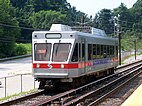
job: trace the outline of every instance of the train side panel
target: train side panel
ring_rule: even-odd
[[[32,37],[33,61],[33,75],[36,79],[42,83],[41,85],[44,85],[46,81],[51,80],[51,81],[60,82],[72,82],[77,79],[82,78],[82,77],[94,74],[101,72],[105,72],[105,71],[114,69],[118,64],[118,41],[117,39],[105,37],[95,36],[91,34],[79,32],[77,31],[34,31]]]

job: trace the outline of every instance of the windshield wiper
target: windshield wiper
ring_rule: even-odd
[[[57,56],[57,52],[59,47],[59,45],[61,41],[60,39],[59,42],[55,51],[55,55]]]
[[[48,48],[47,41],[47,39],[45,45],[46,43],[46,48],[45,57],[47,54]]]

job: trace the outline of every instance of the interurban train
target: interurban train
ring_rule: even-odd
[[[33,74],[34,78],[40,82],[39,88],[43,88],[47,87],[50,88],[54,87],[56,88],[71,87],[75,87],[79,85],[83,85],[83,84],[96,78],[100,76],[105,76],[114,73],[114,70],[118,64],[118,40],[117,38],[107,37],[103,30],[89,27],[72,28],[66,25],[58,24],[53,24],[50,29],[49,31],[34,31],[32,34],[32,43],[33,55],[32,53],[33,59]],[[81,32],[81,29],[85,30],[83,31],[85,32]],[[89,33],[84,31],[87,31],[88,29]],[[79,29],[80,31],[77,30]]]

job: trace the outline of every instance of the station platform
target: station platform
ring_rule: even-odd
[[[142,106],[142,83],[132,94],[127,100],[126,98],[126,101],[120,106]]]

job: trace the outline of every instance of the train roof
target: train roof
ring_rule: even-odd
[[[76,31],[74,27],[72,31],[72,28],[70,26],[59,24],[52,24],[52,25],[49,31],[35,31],[32,33],[37,33],[35,34],[40,33],[63,33],[61,34],[66,33],[74,34],[79,37],[79,36],[90,37],[103,39],[114,40],[118,40],[118,38],[114,38],[106,36],[105,32],[102,30],[94,28],[92,28],[92,31],[90,33],[86,32],[83,31],[83,32],[77,30]],[[89,29],[89,28],[87,30],[91,31]],[[79,28],[78,28],[79,30],[81,29]]]
[[[93,35],[98,36],[105,36],[103,37],[107,36],[104,30],[99,29],[88,26],[75,26],[71,27],[67,25],[57,24],[52,24],[51,29],[50,27],[50,31],[77,31],[81,32],[90,33]]]

